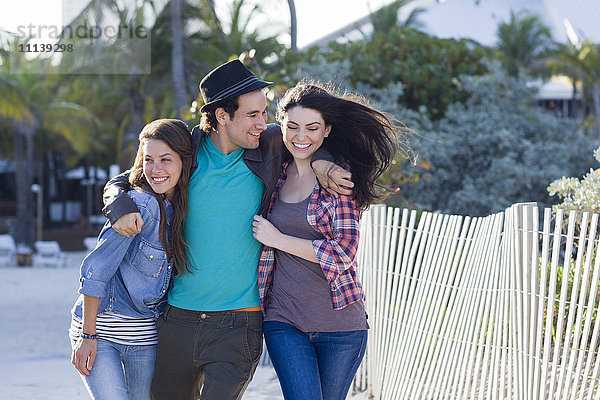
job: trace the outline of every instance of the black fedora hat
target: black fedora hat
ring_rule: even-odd
[[[273,83],[259,80],[239,59],[236,59],[221,65],[210,72],[201,80],[199,87],[205,104],[201,107],[200,111],[203,112],[218,108],[219,104],[228,99],[263,88]]]

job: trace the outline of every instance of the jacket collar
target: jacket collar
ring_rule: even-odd
[[[257,162],[261,162],[263,161],[262,154],[258,147],[254,149],[246,149],[244,153],[243,159],[249,161]]]

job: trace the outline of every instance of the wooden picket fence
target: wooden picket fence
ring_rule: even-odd
[[[600,364],[597,356],[600,333],[600,318],[596,318],[599,300],[600,257],[596,257],[599,242],[598,215],[543,211],[542,230],[536,204],[514,204],[504,212],[479,218],[423,212],[417,219],[417,212],[377,205],[362,215],[359,254],[359,272],[366,294],[370,328],[367,353],[354,381],[354,391],[366,391],[375,399],[518,399],[600,399]]]

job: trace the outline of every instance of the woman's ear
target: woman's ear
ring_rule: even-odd
[[[331,130],[331,125],[326,125],[325,129],[325,133],[324,137],[328,137]]]

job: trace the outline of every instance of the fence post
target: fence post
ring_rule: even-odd
[[[516,382],[518,386],[518,393],[515,393],[517,398],[527,400],[532,398],[533,392],[533,361],[531,357],[533,342],[532,336],[537,324],[536,318],[535,301],[538,289],[538,276],[537,265],[532,265],[531,260],[537,258],[537,241],[532,237],[534,230],[534,224],[537,228],[537,203],[518,203],[510,207],[514,210],[512,224],[508,228],[512,230],[509,232],[505,230],[505,234],[512,236],[513,240],[512,254],[508,255],[512,271],[511,288],[513,293],[511,297],[514,305],[512,309],[517,323],[512,328],[512,336],[515,340],[515,348],[513,352],[517,357],[516,362]]]

